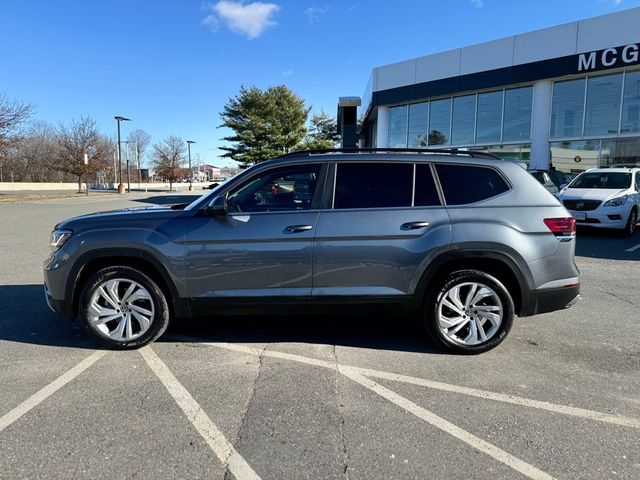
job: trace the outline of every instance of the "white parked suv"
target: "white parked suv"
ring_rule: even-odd
[[[587,225],[592,227],[618,229],[630,236],[634,233],[638,219],[638,213],[640,209],[640,168],[598,168],[588,170],[577,177],[557,195],[575,219],[578,225]]]

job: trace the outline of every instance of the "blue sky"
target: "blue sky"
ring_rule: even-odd
[[[338,96],[362,95],[372,67],[623,9],[640,6],[640,0],[449,0],[345,1],[265,0],[257,2],[182,0],[111,0],[99,2],[88,0],[4,0],[0,12],[0,60],[0,93],[36,105],[36,117],[56,124],[88,115],[96,120],[105,134],[114,134],[116,114],[130,117],[134,121],[123,125],[123,135],[132,128],[146,129],[156,141],[171,134],[198,141],[191,153],[199,153],[207,163],[233,165],[230,160],[219,160],[217,148],[226,132],[218,128],[223,104],[245,84],[263,88],[284,83],[307,101],[315,113],[322,109],[334,115]]]

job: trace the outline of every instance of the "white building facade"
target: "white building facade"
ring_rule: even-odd
[[[367,147],[460,148],[486,151],[508,159],[527,162],[530,168],[555,169],[577,173],[596,166],[640,162],[640,7],[606,15],[374,68],[363,101],[360,146]]]

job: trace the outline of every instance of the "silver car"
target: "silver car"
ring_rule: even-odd
[[[155,340],[165,331],[170,319],[216,315],[284,313],[338,314],[415,315],[435,341],[459,353],[480,353],[503,342],[515,318],[566,308],[579,298],[579,273],[574,261],[575,220],[550,193],[520,166],[481,153],[441,151],[391,151],[365,150],[298,152],[255,165],[187,206],[142,208],[98,213],[70,219],[57,225],[52,234],[52,253],[44,267],[46,297],[51,309],[80,321],[94,338],[113,348],[136,348]]]

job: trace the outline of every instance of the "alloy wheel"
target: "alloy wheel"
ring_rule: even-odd
[[[503,306],[497,293],[489,287],[481,283],[473,282],[468,282],[455,285],[441,296],[437,307],[438,317],[438,325],[443,335],[453,343],[466,346],[473,346],[485,343],[495,336],[501,326],[503,315]]]
[[[140,284],[132,280],[123,278],[117,278],[108,280],[96,287],[90,301],[89,314],[89,320],[99,333],[113,340],[120,341],[128,341],[136,339],[148,331],[154,319],[155,311],[154,303],[147,289]]]

